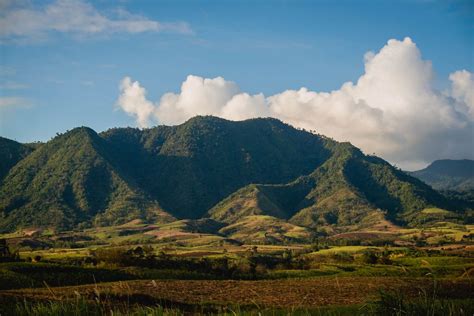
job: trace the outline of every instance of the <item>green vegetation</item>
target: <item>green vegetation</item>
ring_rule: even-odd
[[[381,159],[364,155],[357,149],[349,144],[342,143],[331,146],[332,156],[310,174],[300,177],[294,181],[283,185],[250,185],[236,192],[216,205],[208,212],[211,218],[229,223],[233,223],[251,215],[270,215],[289,220],[293,224],[305,227],[327,227],[330,232],[335,227],[345,227],[357,225],[359,229],[377,225],[386,218],[403,226],[407,224],[414,226],[444,220],[460,221],[461,215],[453,212],[442,214],[447,216],[427,216],[421,211],[432,206],[451,207],[448,200],[425,184],[394,168]],[[379,221],[372,221],[374,214],[379,214]]]
[[[97,282],[106,282],[111,281],[136,279],[134,275],[121,270],[106,268],[108,269],[82,267],[64,264],[59,264],[38,262],[34,263],[22,262],[13,262],[9,263],[4,263],[0,264],[0,290],[20,288],[30,287],[59,286],[85,284]]]
[[[193,315],[240,316],[277,316],[300,315],[330,315],[334,316],[371,315],[409,315],[413,316],[424,315],[444,316],[471,315],[474,310],[474,307],[471,300],[431,300],[427,302],[423,300],[407,301],[388,294],[382,294],[380,300],[369,305],[341,306],[336,306],[317,308],[299,308],[283,309],[271,308],[261,309],[255,308],[251,309],[238,306],[225,308],[221,311],[208,312],[204,306],[193,311]],[[25,302],[14,305],[10,304],[13,315],[23,316],[54,316],[59,315],[86,316],[92,315],[97,316],[107,315],[132,316],[175,316],[186,315],[186,313],[178,309],[166,308],[159,306],[152,307],[146,306],[128,306],[124,303],[119,306],[111,306],[107,304],[93,303],[81,299],[75,302],[59,302],[51,301],[43,303],[35,303]]]
[[[276,120],[264,120],[258,119],[241,122],[231,122],[211,117],[197,117],[180,126],[172,127],[157,127],[153,129],[141,131],[137,129],[114,129],[99,135],[87,128],[78,128],[58,136],[40,147],[10,169],[0,188],[0,228],[5,231],[31,227],[53,227],[60,230],[95,225],[109,225],[125,223],[134,219],[150,222],[166,222],[173,218],[170,214],[183,218],[199,218],[213,205],[236,189],[253,182],[274,183],[284,182],[310,171],[328,156],[329,152],[324,146],[326,140],[306,132],[296,130]]]
[[[402,292],[390,291],[382,292],[379,299],[374,305],[373,311],[378,315],[424,315],[443,316],[448,315],[452,316],[459,315],[470,315],[474,313],[474,301],[468,297],[464,297],[461,299],[447,299],[436,292],[440,290],[435,287],[432,291],[421,290],[417,298],[410,300]],[[460,297],[464,296],[463,293],[457,293]]]
[[[126,164],[123,169],[128,171],[138,185],[159,201],[163,208],[178,218],[199,218],[210,208],[231,193],[250,183],[280,183],[289,181],[303,174],[311,172],[313,168],[325,160],[330,153],[325,147],[326,140],[306,132],[297,130],[275,119],[255,119],[239,122],[232,122],[213,117],[195,117],[181,125],[173,127],[159,127],[143,131],[136,130],[116,129],[100,134],[113,148],[116,157],[120,157],[122,164]]]
[[[246,216],[241,220],[222,228],[219,232],[230,238],[244,243],[253,244],[280,244],[303,243],[312,239],[313,233],[310,229],[294,225],[283,220],[267,215],[256,215],[252,216]]]
[[[375,245],[336,245],[355,241],[325,237],[316,237],[312,245],[291,244],[287,245],[243,245],[221,239],[213,240],[208,237],[197,237],[200,233],[177,240],[147,240],[140,244],[132,244],[142,238],[125,240],[119,239],[149,232],[157,228],[137,223],[124,226],[102,228],[100,232],[90,229],[81,234],[95,233],[106,239],[91,239],[74,232],[57,236],[48,232],[23,244],[16,235],[6,241],[11,245],[9,253],[19,253],[8,262],[0,263],[0,314],[5,315],[122,315],[182,315],[186,313],[225,315],[377,315],[381,312],[391,315],[412,315],[434,311],[449,315],[465,315],[459,311],[470,312],[473,306],[470,298],[474,292],[471,281],[474,269],[474,260],[468,244],[459,243],[453,248]],[[163,231],[188,230],[214,230],[212,221],[186,221],[158,225]],[[280,220],[260,214],[248,223],[262,221],[270,225]],[[109,239],[122,240],[122,244],[97,244]],[[54,248],[55,242],[65,246],[67,240],[69,248]],[[413,234],[416,230],[412,229],[405,233]],[[204,239],[200,244],[194,241]],[[32,249],[35,244],[41,248]],[[290,230],[279,233],[289,234]]]
[[[365,155],[349,143],[338,143],[322,136],[299,130],[274,119],[255,119],[238,122],[233,122],[213,117],[196,117],[181,125],[172,127],[162,126],[144,130],[128,128],[114,129],[98,134],[89,128],[81,127],[60,135],[40,146],[26,146],[4,139],[0,140],[0,179],[0,231],[13,232],[22,229],[33,233],[39,228],[50,228],[56,231],[123,224],[132,221],[154,224],[170,223],[177,219],[199,219],[207,216],[225,224],[232,224],[254,215],[269,215],[303,227],[318,228],[318,232],[330,233],[357,228],[369,228],[387,219],[396,224],[413,226],[426,225],[439,220],[462,223],[464,211],[470,208],[469,204],[449,200],[421,182],[394,168],[381,159]],[[434,207],[445,209],[452,212],[444,214],[420,213],[424,209]]]
[[[4,178],[11,168],[33,151],[33,148],[5,138],[0,137],[0,182]]]
[[[196,117],[179,126],[160,126],[150,129],[114,129],[98,134],[89,128],[81,127],[58,136],[44,144],[23,145],[0,137],[0,306],[0,315],[178,315],[187,314],[242,315],[471,315],[473,311],[471,278],[474,274],[473,237],[473,200],[468,192],[438,192],[379,158],[365,155],[356,147],[291,127],[275,119],[257,119],[235,122],[212,117]]]
[[[156,202],[147,200],[142,192],[126,182],[114,169],[113,164],[107,154],[105,141],[91,130],[86,128],[79,128],[60,136],[40,147],[17,164],[5,178],[0,189],[0,209],[3,215],[0,221],[0,226],[5,230],[21,227],[52,227],[59,230],[74,227],[78,225],[89,226],[92,220],[98,224],[113,224],[118,220],[129,220],[137,218],[150,219],[158,219],[162,212]]]
[[[454,298],[450,295],[438,293],[436,288],[428,290],[422,288],[419,294],[411,299],[399,291],[381,291],[377,299],[366,304],[357,304],[346,306],[328,306],[312,308],[297,306],[290,308],[268,308],[256,306],[241,306],[237,304],[230,306],[208,306],[204,304],[200,306],[186,306],[185,310],[174,307],[164,307],[160,305],[149,306],[137,304],[136,300],[141,298],[133,295],[119,303],[113,303],[113,300],[107,301],[107,297],[93,301],[87,299],[79,295],[75,300],[63,301],[51,300],[43,302],[25,301],[16,300],[3,302],[0,310],[4,315],[35,316],[67,315],[82,316],[95,315],[99,316],[106,315],[148,316],[153,315],[173,316],[184,315],[191,313],[195,315],[218,315],[222,316],[239,315],[243,316],[272,315],[332,315],[336,316],[349,315],[408,315],[412,316],[423,315],[446,316],[471,315],[474,311],[474,302],[467,298]]]

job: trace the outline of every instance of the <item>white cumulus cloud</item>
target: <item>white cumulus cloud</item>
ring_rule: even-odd
[[[121,82],[120,89],[122,92],[117,102],[117,105],[128,114],[135,117],[138,125],[141,127],[145,127],[149,125],[152,118],[153,114],[156,109],[152,102],[148,101],[146,98],[146,90],[140,86],[138,82],[132,82],[129,77],[125,77]]]
[[[127,33],[156,32],[165,31],[189,34],[193,32],[187,23],[181,22],[169,22],[169,23],[152,20],[140,15],[133,14],[123,9],[117,9],[112,16],[99,11],[94,6],[87,2],[80,0],[57,0],[47,5],[41,6],[34,6],[28,3],[15,3],[5,2],[0,13],[0,37],[7,38],[36,38],[46,36],[49,32],[72,33],[83,36],[88,35],[106,33],[116,33],[120,32]]]
[[[296,90],[287,90],[271,96],[260,94],[250,95],[241,91],[235,83],[220,77],[209,79],[189,75],[181,86],[180,93],[165,93],[159,101],[154,103],[146,99],[144,90],[138,82],[125,78],[121,85],[120,106],[128,113],[136,116],[139,126],[144,127],[154,123],[178,124],[196,115],[213,115],[233,120],[240,120],[255,117],[276,117],[297,127],[309,129],[341,141],[349,141],[369,153],[375,153],[396,164],[408,169],[418,168],[436,159],[445,158],[473,158],[474,81],[471,73],[467,69],[450,74],[451,88],[446,92],[437,91],[432,84],[433,72],[431,63],[422,59],[420,51],[409,37],[401,41],[392,39],[377,53],[370,52],[365,55],[365,72],[355,83],[345,82],[338,91],[318,92],[303,88]]]
[[[459,110],[467,115],[469,115],[471,119],[474,119],[474,79],[472,74],[466,70],[460,70],[462,71],[457,71],[448,76],[452,83],[452,89],[450,95],[458,101],[459,105]]]

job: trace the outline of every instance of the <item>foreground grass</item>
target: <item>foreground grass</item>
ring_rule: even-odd
[[[167,308],[160,306],[141,306],[124,304],[115,306],[106,303],[92,302],[81,299],[71,302],[58,302],[54,301],[40,302],[29,302],[25,301],[0,307],[1,315],[24,316],[104,316],[108,315],[147,316],[173,316],[194,314],[195,315],[219,315],[226,316],[230,315],[255,316],[320,315],[348,316],[353,315],[407,315],[456,316],[472,315],[474,311],[474,302],[470,300],[447,300],[434,297],[421,296],[413,300],[407,301],[405,297],[398,292],[381,293],[379,300],[363,305],[339,306],[329,306],[318,308],[290,308],[286,309],[249,307],[233,306],[210,310],[204,306],[198,307],[191,311],[185,311],[174,308]]]
[[[131,267],[120,268],[114,267],[85,267],[51,263],[9,262],[11,263],[0,263],[0,290],[16,289],[23,288],[35,288],[49,286],[62,286],[88,284],[107,282],[143,279],[172,279],[191,280],[214,279],[223,279],[221,277],[207,273],[201,273],[192,271],[165,269],[154,269]]]
[[[76,286],[0,291],[0,315],[9,315],[3,308],[8,306],[8,311],[16,311],[11,315],[41,315],[37,310],[59,315],[65,310],[64,314],[84,313],[93,315],[118,314],[134,315],[135,311],[145,308],[162,308],[152,313],[169,313],[182,312],[203,314],[248,313],[258,311],[267,315],[294,314],[327,315],[337,311],[336,315],[358,315],[373,314],[406,315],[405,311],[440,310],[445,314],[462,315],[462,311],[474,311],[474,285],[468,280],[435,280],[427,278],[357,277],[325,277],[310,279],[264,280],[259,281],[211,280],[155,280],[129,281]]]
[[[85,267],[51,263],[38,263],[14,262],[12,263],[0,263],[0,290],[4,290],[24,288],[35,288],[49,286],[65,286],[119,281],[152,279],[159,280],[218,280],[225,277],[217,273],[207,273],[194,271],[136,267]],[[443,257],[422,257],[420,258],[400,258],[392,265],[373,264],[375,265],[348,263],[322,263],[310,269],[279,269],[262,271],[255,279],[263,279],[272,280],[301,278],[305,279],[319,277],[420,277],[453,278],[468,277],[473,274],[474,264],[472,258]]]
[[[157,315],[183,315],[179,310],[168,309],[158,306],[154,307],[140,306],[132,307],[128,306],[111,307],[105,304],[91,303],[85,300],[78,300],[75,302],[57,302],[53,301],[45,302],[28,302],[26,301],[9,306],[9,311],[5,311],[4,315],[33,316],[64,316],[68,315],[75,316],[85,316],[89,315],[93,316],[106,315],[148,315],[152,316]]]
[[[474,284],[471,279],[474,275],[474,258],[466,252],[456,255],[441,251],[432,251],[403,247],[346,246],[321,247],[317,249],[284,248],[277,246],[242,247],[240,252],[235,251],[218,255],[204,248],[183,248],[176,252],[159,253],[157,249],[151,248],[152,256],[143,250],[137,254],[137,247],[105,247],[89,252],[84,249],[67,251],[49,250],[47,256],[27,262],[0,263],[0,315],[200,315],[410,315],[474,315]]]
[[[409,300],[400,292],[382,292],[379,300],[374,305],[372,311],[377,315],[418,315],[447,316],[474,315],[474,300],[472,299],[455,300],[451,299],[438,299],[434,293],[422,293],[414,300]]]

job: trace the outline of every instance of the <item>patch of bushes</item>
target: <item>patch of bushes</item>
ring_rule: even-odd
[[[423,290],[416,299],[412,300],[408,299],[402,292],[381,292],[379,300],[375,304],[374,311],[376,315],[422,315],[443,316],[466,315],[474,315],[474,300],[470,299],[459,299],[441,298],[437,296],[435,292],[429,293]]]
[[[0,289],[9,289],[31,287],[40,287],[45,286],[45,283],[51,286],[60,286],[85,284],[99,282],[106,282],[122,280],[128,280],[138,278],[121,270],[113,269],[89,268],[46,263],[33,263],[19,262],[17,263],[0,264]]]

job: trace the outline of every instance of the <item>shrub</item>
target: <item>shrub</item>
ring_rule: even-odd
[[[367,264],[376,264],[378,260],[378,257],[375,251],[371,250],[365,250],[362,255],[362,261]]]
[[[95,250],[91,251],[91,254],[94,259],[98,262],[102,262],[110,264],[122,265],[126,265],[127,264],[129,260],[128,261],[129,256],[126,251],[120,248],[100,248]]]
[[[337,262],[341,262],[345,263],[349,262],[353,262],[354,260],[353,256],[347,252],[336,252],[332,254],[331,255],[331,259]]]
[[[422,291],[418,297],[410,301],[403,293],[396,291],[387,292],[381,291],[379,300],[375,304],[375,309],[374,314],[379,315],[430,315],[434,316],[455,315],[474,315],[474,300],[445,299],[437,297],[434,293],[427,293],[426,291]]]

